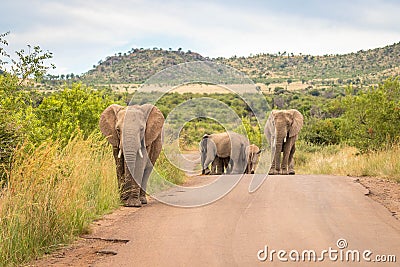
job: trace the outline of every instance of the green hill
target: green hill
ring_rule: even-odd
[[[389,77],[400,73],[400,42],[384,47],[340,55],[328,55],[318,56],[287,53],[269,54],[259,54],[246,57],[237,57],[225,58],[221,57],[210,59],[192,51],[185,52],[180,49],[178,51],[157,49],[133,49],[126,53],[121,53],[108,57],[86,73],[81,76],[83,82],[91,84],[114,84],[141,83],[154,74],[164,69],[180,63],[203,60],[209,60],[231,66],[245,73],[255,82],[264,83],[267,87],[271,84],[287,83],[286,84],[297,82],[309,86],[322,85],[360,84],[364,85],[375,84]]]
[[[147,78],[164,69],[181,63],[193,61],[205,60],[207,59],[199,54],[190,51],[186,52],[180,51],[168,51],[154,48],[156,49],[133,49],[127,53],[107,57],[104,61],[100,61],[99,64],[82,76],[82,80],[88,83],[102,84],[117,83],[143,83]]]

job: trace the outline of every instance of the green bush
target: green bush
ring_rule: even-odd
[[[79,83],[75,83],[70,88],[66,87],[62,91],[55,93],[44,99],[35,111],[35,113],[40,122],[39,126],[42,133],[54,140],[59,140],[64,144],[66,144],[76,129],[80,129],[85,138],[94,131],[98,129],[98,124],[101,112],[114,101],[108,96],[107,96],[101,91],[97,91]]]
[[[339,119],[331,118],[322,120],[320,119],[311,118],[311,119],[306,120],[305,124],[302,130],[300,135],[302,139],[309,143],[317,145],[332,145],[339,144],[342,139],[342,134],[340,126],[342,121]]]
[[[355,146],[363,151],[372,150],[379,150],[383,148],[390,147],[400,141],[400,82],[398,78],[390,79],[377,87],[372,87],[367,90],[361,90],[355,95],[348,95],[342,101],[345,112],[343,116],[343,134],[346,138],[348,143]]]

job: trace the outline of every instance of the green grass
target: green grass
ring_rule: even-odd
[[[169,188],[171,185],[170,183],[177,185],[183,184],[185,182],[186,178],[184,171],[183,171],[173,164],[170,161],[166,156],[164,149],[160,155],[154,167],[154,171],[152,172],[150,176],[148,185],[147,190],[149,194],[154,194],[158,192]],[[173,156],[175,154],[169,154],[169,157]]]
[[[0,266],[12,266],[27,262],[72,241],[76,235],[88,232],[90,223],[95,219],[119,206],[119,195],[111,149],[100,136],[91,136],[88,140],[84,140],[80,137],[71,140],[65,148],[61,150],[57,142],[46,142],[33,151],[26,152],[24,147],[16,151],[14,164],[10,174],[9,182],[0,195]]]
[[[297,173],[312,174],[322,174],[345,175],[358,177],[363,176],[367,176],[385,178],[400,182],[400,144],[384,150],[362,154],[354,147],[336,145],[323,147],[319,146],[308,146],[301,142],[295,155]]]

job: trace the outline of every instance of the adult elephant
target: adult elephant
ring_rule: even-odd
[[[214,161],[215,157],[225,158],[230,157],[228,173],[244,173],[246,166],[246,157],[245,150],[249,143],[248,139],[244,136],[240,134],[233,132],[223,132],[225,133],[212,134],[208,134],[204,135],[200,143],[201,158],[202,170],[202,174],[206,174],[209,164]]]
[[[264,131],[268,142],[271,148],[273,156],[273,160],[269,174],[273,175],[276,174],[295,174],[293,157],[296,149],[295,146],[295,142],[303,125],[303,116],[297,109],[291,109],[289,110],[273,110],[268,119]],[[283,152],[283,158],[281,164],[281,152]]]
[[[260,150],[258,146],[254,144],[252,144],[246,148],[247,162],[246,173],[249,174],[254,174],[258,164],[260,155],[262,151],[263,150]]]
[[[124,107],[116,104],[112,104],[104,110],[101,115],[99,124],[101,132],[106,136],[113,149],[113,153],[116,165],[116,171],[122,200],[125,206],[132,207],[139,207],[143,204],[147,204],[146,193],[146,187],[149,176],[160,153],[162,147],[161,134],[164,121],[164,117],[158,108],[150,104],[130,106]]]

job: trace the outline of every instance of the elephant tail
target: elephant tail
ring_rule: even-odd
[[[244,164],[244,170],[243,170],[245,174],[247,167],[247,159],[246,146],[243,144],[241,144],[240,152],[239,157],[239,158]]]
[[[206,158],[207,152],[207,146],[209,134],[208,136],[207,134],[203,136],[200,143],[201,162],[202,170],[202,174],[206,174],[206,166],[204,166]],[[207,168],[208,170],[208,165]]]
[[[206,134],[202,137],[202,139],[200,143],[201,152],[203,153],[207,153],[207,145],[209,136],[210,135]]]

